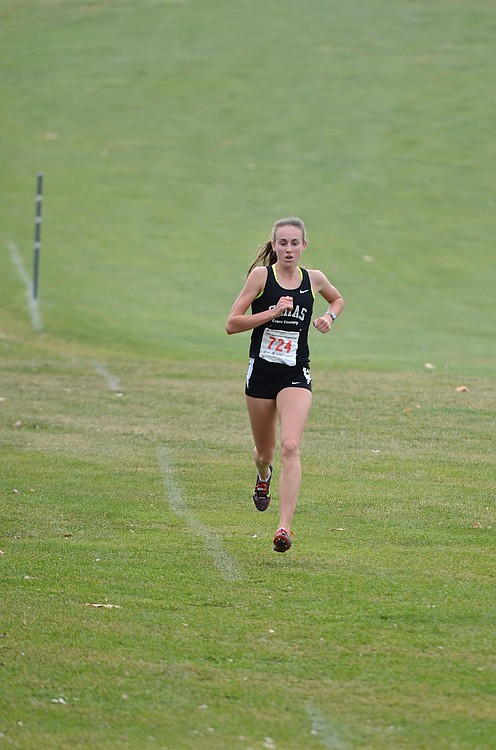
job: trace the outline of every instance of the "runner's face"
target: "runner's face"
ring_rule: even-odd
[[[278,263],[285,265],[297,264],[303,252],[307,245],[303,240],[302,231],[300,228],[290,225],[277,228],[275,238],[272,244],[273,248],[277,255]]]

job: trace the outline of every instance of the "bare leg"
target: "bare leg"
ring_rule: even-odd
[[[249,417],[253,436],[255,444],[254,451],[254,459],[260,479],[267,479],[270,473],[269,467],[273,460],[276,447],[276,434],[277,416],[276,403],[274,400],[257,398],[246,396]]]
[[[301,482],[300,446],[312,401],[312,393],[306,389],[286,388],[278,394],[276,402],[280,423],[281,455],[281,470],[279,486],[280,504],[280,526],[289,531],[296,506]]]

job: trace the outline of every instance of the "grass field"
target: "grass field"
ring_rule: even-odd
[[[495,598],[494,301],[495,273],[494,104],[496,8],[490,0],[309,0],[305,3],[168,0],[81,2],[70,0],[5,0],[0,11],[2,138],[0,249],[0,602],[0,746],[28,749],[163,749],[492,750],[495,735]],[[323,269],[345,296],[346,308],[331,337],[311,337],[314,403],[303,450],[304,478],[290,552],[275,556],[270,544],[277,520],[277,496],[267,514],[256,513],[250,498],[253,480],[252,445],[242,394],[248,337],[224,335],[225,318],[258,244],[266,239],[274,219],[293,212],[305,219],[310,237],[306,265]],[[35,175],[45,174],[38,328],[30,299]]]

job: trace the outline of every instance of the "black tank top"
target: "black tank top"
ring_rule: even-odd
[[[275,307],[281,296],[289,296],[293,298],[293,309],[257,328],[252,330],[250,349],[250,357],[260,357],[267,361],[293,366],[297,364],[307,366],[309,362],[308,331],[312,318],[314,296],[308,271],[302,268],[298,268],[302,277],[300,286],[296,289],[286,289],[278,283],[273,266],[268,266],[267,271],[267,280],[263,290],[253,302],[251,307],[253,314]]]

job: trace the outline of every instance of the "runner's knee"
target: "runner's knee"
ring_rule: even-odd
[[[255,458],[258,462],[262,464],[269,465],[272,463],[274,456],[274,450],[264,449],[260,450],[256,448],[255,451]]]
[[[293,438],[288,438],[283,440],[281,444],[281,454],[283,459],[293,459],[299,457],[299,444],[297,440]]]

